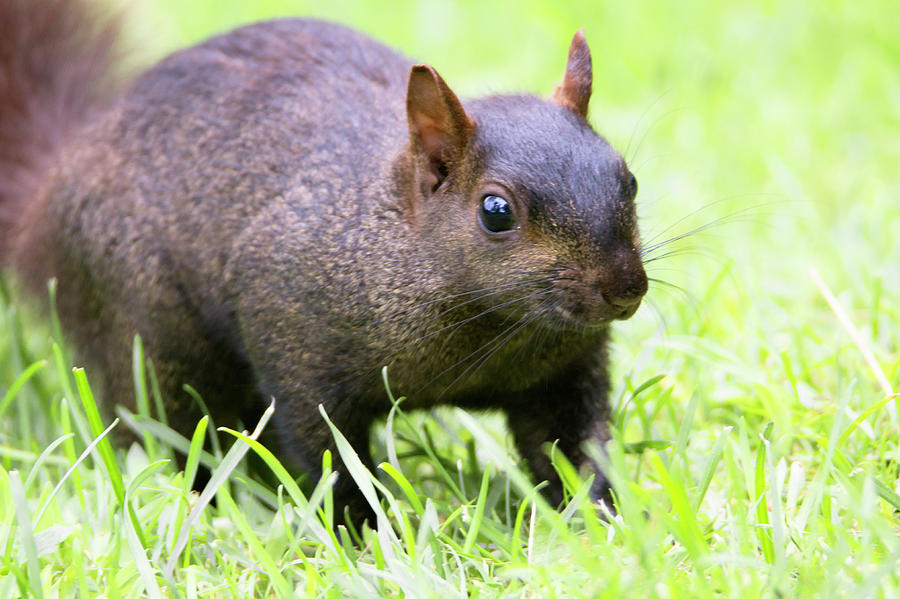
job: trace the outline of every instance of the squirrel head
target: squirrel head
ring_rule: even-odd
[[[496,95],[462,103],[433,68],[419,64],[411,69],[407,98],[407,115],[410,129],[412,166],[410,224],[451,280],[451,291],[495,290],[485,297],[488,305],[510,304],[496,313],[505,317],[537,318],[563,326],[604,325],[614,319],[628,318],[634,313],[647,289],[647,279],[640,257],[640,245],[634,203],[638,183],[619,154],[586,121],[592,82],[591,57],[582,30],[573,37],[563,80],[549,100],[527,95]]]

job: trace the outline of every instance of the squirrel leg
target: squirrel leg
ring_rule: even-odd
[[[595,475],[590,492],[592,498],[612,508],[609,482],[599,465],[594,462],[584,450],[585,445],[595,443],[601,450],[610,437],[607,423],[609,412],[608,408],[605,372],[591,372],[580,376],[567,371],[566,376],[559,377],[552,383],[519,397],[515,405],[507,408],[508,420],[519,452],[527,462],[535,479],[549,483],[544,492],[550,502],[558,506],[563,500],[562,483],[548,455],[549,444],[556,443],[558,448],[581,473]]]

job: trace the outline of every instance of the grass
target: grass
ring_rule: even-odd
[[[637,317],[616,327],[613,430],[608,466],[621,512],[605,521],[586,503],[586,485],[559,459],[571,499],[559,512],[544,503],[517,465],[501,419],[453,410],[406,414],[402,403],[373,441],[380,472],[352,471],[377,513],[378,530],[334,530],[328,475],[302,492],[250,433],[212,456],[197,449],[213,423],[199,423],[186,474],[172,466],[173,446],[191,447],[191,440],[175,438],[162,421],[139,346],[134,353],[140,412],[102,422],[96,415],[87,372],[73,368],[54,322],[3,296],[0,307],[0,597],[510,596],[539,597],[892,597],[900,595],[900,467],[897,387],[900,383],[900,74],[900,51],[891,2],[788,2],[577,3],[400,3],[394,11],[364,3],[161,1],[139,5],[131,26],[152,57],[231,25],[272,14],[316,14],[349,23],[430,62],[463,94],[521,88],[547,94],[559,77],[570,34],[583,25],[594,53],[595,87],[590,119],[628,158],[642,185],[638,200],[647,243],[714,225],[672,246],[682,253],[647,265],[657,282]],[[258,452],[282,484],[275,492],[245,483],[244,453]],[[110,427],[142,426],[141,442],[124,448],[109,442]],[[198,462],[215,466],[212,486],[199,495],[189,491]]]

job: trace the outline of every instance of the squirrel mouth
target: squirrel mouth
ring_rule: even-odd
[[[563,268],[553,281],[553,288],[558,294],[552,313],[563,323],[579,327],[588,326],[604,326],[615,320],[625,320],[631,318],[638,309],[647,290],[647,279],[641,263],[626,261],[623,266],[603,268],[576,265]]]
[[[552,312],[560,316],[568,323],[591,326],[603,326],[607,325],[614,320],[626,320],[632,317],[640,304],[636,303],[623,308],[618,306],[608,305],[599,306],[594,310],[580,305],[576,308],[569,308],[558,304],[554,307]]]

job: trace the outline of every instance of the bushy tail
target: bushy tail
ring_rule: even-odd
[[[113,79],[111,70],[119,27],[117,19],[98,15],[96,0],[0,0],[0,262],[11,241],[12,230],[24,206],[39,187],[41,178],[68,136],[88,119],[92,111],[112,96]]]

